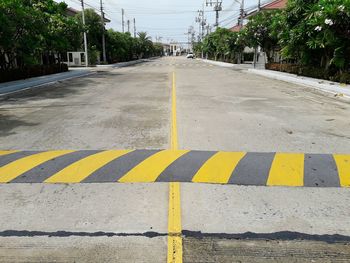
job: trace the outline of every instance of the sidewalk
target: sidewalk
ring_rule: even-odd
[[[342,84],[325,80],[301,76],[296,75],[282,72],[269,70],[253,69],[248,69],[247,72],[278,80],[283,81],[291,83],[305,86],[309,87],[325,92],[333,94],[338,96],[342,96],[350,98],[350,85]]]
[[[32,88],[41,86],[54,83],[60,81],[66,80],[74,78],[86,76],[95,73],[88,69],[76,69],[66,72],[48,75],[26,79],[15,81],[0,83],[0,97]]]
[[[214,61],[212,60],[198,59],[203,62],[223,67],[241,69],[245,70],[249,73],[255,74],[273,79],[304,86],[310,87],[320,91],[326,92],[334,95],[343,97],[350,98],[350,85],[342,84],[325,80],[307,77],[276,71],[261,69],[254,69],[252,65],[248,64],[233,64],[224,62]]]

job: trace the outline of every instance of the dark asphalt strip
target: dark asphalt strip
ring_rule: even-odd
[[[257,233],[247,232],[239,234],[219,233],[204,233],[197,231],[182,230],[182,236],[185,238],[193,238],[200,239],[207,238],[233,240],[271,240],[292,241],[296,240],[305,241],[317,241],[329,243],[350,243],[350,236],[346,236],[337,234],[329,235],[314,235],[296,232],[285,231],[270,233]],[[130,237],[134,236],[151,238],[168,236],[168,233],[160,233],[151,231],[142,233],[120,233],[97,231],[99,232],[81,232],[59,231],[52,232],[20,230],[6,230],[0,232],[0,237],[37,237],[41,236],[56,237]]]
[[[168,236],[168,234],[166,233],[149,232],[141,233],[124,233],[102,232],[103,231],[95,232],[75,232],[63,231],[49,232],[41,231],[13,230],[8,230],[0,232],[0,237],[36,237],[40,236],[57,237],[77,237],[75,236],[82,237],[122,237],[135,236],[151,238]]]
[[[256,233],[248,232],[239,234],[217,233],[203,233],[199,231],[195,231],[183,230],[182,233],[185,238],[190,237],[199,239],[206,238],[226,239],[245,240],[276,240],[287,241],[298,240],[315,241],[319,241],[329,243],[336,243],[341,242],[350,243],[350,236],[346,236],[337,234],[329,235],[314,235],[297,232],[285,231],[270,233]]]

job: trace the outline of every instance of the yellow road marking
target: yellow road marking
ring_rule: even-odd
[[[335,154],[334,156],[333,154],[338,170],[338,172],[340,180],[340,185],[343,187],[350,187],[350,155],[341,155]]]
[[[12,151],[0,151],[0,156],[7,155],[12,153],[19,152],[14,150]]]
[[[180,185],[180,183],[169,183],[169,193],[168,228],[168,250],[167,263],[183,263],[183,253],[182,236],[181,213]],[[175,72],[173,72],[172,79],[172,114],[171,137],[171,150],[178,150],[177,120],[176,97],[176,81]]]
[[[275,157],[272,164],[267,183],[267,185],[272,186],[304,186],[304,154],[296,154],[276,153]]]
[[[108,151],[104,151],[87,157],[74,163],[45,180],[45,183],[79,183],[94,172],[108,163],[113,160],[132,151],[130,150],[112,150]]]
[[[247,153],[239,152],[218,152],[207,161],[199,170],[195,175],[192,180],[192,182],[201,183],[221,183],[223,184],[228,182],[235,168],[239,162],[245,155]]]
[[[178,151],[170,150],[163,150],[153,155],[142,162],[136,166],[132,169],[118,181],[122,183],[141,182],[145,183],[148,182],[154,182],[163,171],[172,163],[176,160],[183,155],[189,151],[187,150],[176,150]]]
[[[0,183],[5,183],[9,182],[24,173],[37,166],[50,160],[61,156],[70,153],[75,152],[73,151],[66,151],[60,150],[62,151],[51,151],[34,154],[20,159],[12,162],[0,168]]]
[[[178,148],[178,144],[177,125],[177,115],[176,96],[176,81],[175,72],[173,72],[172,79],[172,113],[171,132],[171,149],[173,150],[177,150]]]

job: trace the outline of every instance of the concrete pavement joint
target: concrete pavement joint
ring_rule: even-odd
[[[283,231],[271,233],[257,233],[249,232],[236,234],[226,233],[204,233],[200,231],[195,231],[183,230],[182,233],[184,238],[190,237],[198,239],[207,238],[227,239],[246,240],[276,240],[287,241],[296,240],[319,241],[329,243],[350,242],[350,236],[346,236],[337,234],[329,235],[330,234],[320,235],[314,235],[297,232],[287,231]]]
[[[150,232],[138,233],[121,233],[105,232],[101,231],[97,232],[78,232],[62,231],[48,232],[42,231],[16,230],[6,230],[0,232],[0,237],[34,237],[38,236],[59,237],[73,237],[71,236],[85,237],[129,237],[133,236],[138,237],[145,237],[149,238],[162,237],[168,236],[167,233]]]

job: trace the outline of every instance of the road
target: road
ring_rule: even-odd
[[[94,75],[62,82],[33,93],[0,102],[0,149],[37,151],[45,150],[162,149],[171,148],[172,94],[172,77],[174,72],[176,81],[178,143],[180,149],[209,151],[318,153],[350,153],[350,140],[349,102],[319,93],[307,88],[254,75],[238,69],[221,68],[200,61],[181,58],[163,58],[129,67],[116,69],[108,68],[98,69]],[[0,185],[0,198],[5,201],[0,204],[0,262],[45,262],[50,261],[77,262],[165,262],[167,257],[168,209],[168,183],[130,184],[101,183],[83,184],[15,184]],[[309,262],[312,257],[317,262],[350,261],[350,211],[349,207],[350,193],[348,188],[329,188],[241,186],[181,183],[181,212],[184,262],[298,262]]]

